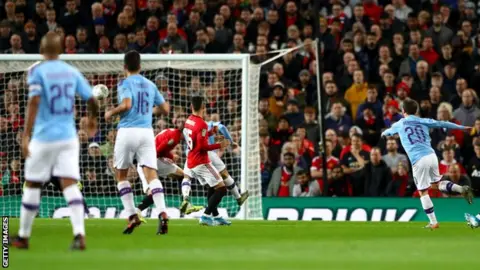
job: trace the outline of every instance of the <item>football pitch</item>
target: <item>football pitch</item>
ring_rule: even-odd
[[[10,249],[10,269],[59,269],[63,270],[92,269],[163,269],[170,270],[179,269],[208,270],[243,269],[247,270],[260,269],[282,270],[287,269],[400,269],[404,270],[421,269],[467,269],[479,267],[480,229],[472,230],[463,223],[441,223],[441,228],[435,231],[422,229],[423,223],[385,223],[327,222],[317,221],[303,222],[281,221],[234,221],[231,227],[200,227],[196,220],[174,220],[170,222],[169,235],[155,236],[157,221],[152,220],[138,228],[132,235],[125,235],[121,233],[127,223],[123,220],[90,219],[86,221],[87,237],[87,250],[83,252],[72,252],[68,250],[72,238],[71,227],[68,219],[36,219],[34,225],[29,251]],[[10,234],[16,233],[18,228],[18,219],[10,219]]]

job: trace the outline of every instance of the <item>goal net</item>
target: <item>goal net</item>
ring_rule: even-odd
[[[182,128],[186,119],[190,113],[189,102],[191,94],[201,94],[207,98],[207,120],[220,121],[228,128],[234,140],[240,147],[236,149],[229,148],[220,154],[227,167],[228,171],[242,191],[248,190],[251,196],[241,210],[230,193],[224,198],[220,207],[221,214],[245,219],[262,218],[258,122],[258,105],[260,67],[250,63],[248,55],[142,55],[142,74],[154,82],[171,106],[171,112],[168,116],[154,118],[153,127],[157,133],[166,128]],[[105,84],[110,88],[110,96],[102,102],[102,110],[99,116],[99,130],[94,138],[89,139],[84,131],[86,110],[84,101],[76,100],[76,111],[78,135],[81,145],[81,172],[83,187],[83,192],[91,214],[97,218],[125,218],[113,175],[112,159],[116,126],[105,122],[103,116],[105,108],[117,105],[117,82],[123,78],[123,55],[66,55],[61,57],[79,69],[87,78],[92,85]],[[40,55],[0,55],[0,82],[2,93],[0,108],[0,133],[2,142],[0,146],[0,172],[1,176],[0,197],[0,211],[2,216],[19,216],[22,188],[24,180],[23,163],[19,145],[24,122],[27,97],[26,72],[30,66],[41,60]],[[51,184],[47,184],[42,191],[42,198],[39,216],[61,218],[69,215],[69,210],[65,203],[61,192]],[[181,179],[161,179],[165,188],[169,217],[179,218],[179,207],[181,200]],[[191,202],[196,205],[206,205],[206,189],[193,180]],[[143,197],[142,188],[135,167],[131,167],[128,179],[133,185],[137,205]],[[175,150],[175,161],[182,169],[185,162],[185,145],[179,145]],[[143,214],[148,217],[156,217],[158,213],[146,208]],[[193,218],[202,213],[195,213],[184,218]]]

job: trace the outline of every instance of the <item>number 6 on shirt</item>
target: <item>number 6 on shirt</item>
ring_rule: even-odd
[[[189,128],[184,128],[183,131],[186,143],[187,143],[187,147],[191,150],[193,149],[193,141],[191,137],[192,133],[192,130],[188,129]]]

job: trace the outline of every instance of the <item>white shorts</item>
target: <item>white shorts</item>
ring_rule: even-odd
[[[29,181],[45,183],[50,181],[51,176],[80,180],[79,157],[79,142],[77,137],[73,139],[56,142],[40,142],[34,140],[30,142],[29,147],[30,156],[25,159],[25,179]]]
[[[418,190],[425,190],[429,188],[431,184],[440,181],[442,177],[439,172],[439,168],[438,159],[436,155],[433,153],[423,157],[415,163],[412,167],[412,172],[414,181]]]
[[[161,158],[157,160],[157,168],[158,176],[161,177],[165,177],[171,174],[174,174],[180,167],[177,166],[172,160],[165,158]],[[139,163],[137,166],[137,171],[142,184],[142,187],[145,194],[147,192],[149,188],[143,169]]]
[[[145,166],[153,169],[157,169],[157,163],[156,152],[153,129],[145,128],[120,128],[117,133],[114,149],[114,167],[118,169],[128,169],[133,163],[134,158],[136,158],[138,165]]]
[[[190,168],[191,176],[191,177],[196,178],[202,186],[206,185],[207,183],[210,187],[214,187],[223,181],[219,173],[216,169],[210,162],[209,164],[205,164],[199,165],[191,169]]]
[[[226,167],[224,163],[215,151],[210,151],[208,152],[208,156],[210,160],[210,161],[215,168],[218,172],[222,172]]]

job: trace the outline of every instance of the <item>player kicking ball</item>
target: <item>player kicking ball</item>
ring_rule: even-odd
[[[172,151],[183,139],[183,135],[180,130],[171,128],[172,129],[166,129],[160,132],[155,138],[155,145],[157,156],[157,167],[159,176],[164,177],[171,176],[181,178],[184,176],[183,170],[174,163]],[[147,221],[142,217],[141,212],[149,207],[154,203],[151,192],[142,169],[140,165],[137,165],[137,170],[142,183],[143,190],[146,195],[139,206],[137,208],[137,213],[142,223]],[[187,205],[185,213],[189,214],[203,209],[204,207]]]
[[[233,179],[228,172],[224,163],[220,158],[217,153],[217,151],[209,151],[208,154],[210,160],[213,166],[220,174],[227,188],[232,194],[240,207],[247,200],[249,196],[248,190],[241,194],[238,187]],[[215,135],[219,133],[223,138],[228,140],[231,144],[234,149],[239,146],[234,142],[228,130],[224,125],[219,122],[210,121],[207,123],[208,127],[208,131],[212,134],[209,138],[209,144],[215,144],[215,139],[219,137]],[[183,201],[180,207],[180,213],[187,211],[188,213],[189,201],[189,197],[191,189],[191,178],[189,170],[185,164],[184,172],[186,172],[184,178],[182,182],[182,189]],[[218,224],[221,225],[230,225],[229,221],[228,224]],[[187,151],[188,154],[188,148]]]
[[[423,208],[428,217],[430,222],[425,228],[435,229],[440,228],[434,212],[433,203],[428,193],[429,188],[439,189],[441,191],[448,194],[462,194],[470,205],[473,201],[473,192],[469,186],[460,186],[450,181],[442,180],[442,176],[439,174],[437,157],[431,146],[431,139],[429,135],[429,128],[459,129],[467,131],[472,128],[455,124],[450,122],[438,121],[431,119],[427,119],[416,116],[418,112],[419,107],[417,102],[407,98],[403,103],[402,113],[404,117],[382,133],[382,136],[391,136],[395,134],[399,134],[401,142],[413,167],[412,171],[415,184],[420,194],[420,200]]]
[[[208,131],[208,126],[202,117],[206,109],[203,97],[195,96],[191,98],[191,107],[192,113],[185,122],[183,133],[188,149],[187,162],[187,167],[192,178],[196,178],[202,185],[209,185],[207,200],[208,198],[208,203],[203,215],[200,220],[200,224],[210,226],[217,224],[230,224],[218,214],[218,206],[222,199],[226,194],[227,190],[223,181],[215,167],[213,167],[208,155],[208,151],[213,151],[219,149],[224,149],[229,146],[230,142],[222,138],[219,143],[209,144],[208,139],[213,133]]]
[[[166,115],[169,111],[169,107],[155,85],[140,74],[141,65],[140,54],[135,51],[128,51],[124,57],[124,66],[126,78],[118,84],[118,99],[119,105],[105,113],[105,120],[110,121],[114,115],[120,115],[116,140],[114,148],[114,164],[119,193],[125,211],[128,215],[129,223],[123,234],[130,234],[142,223],[136,211],[131,185],[127,178],[129,168],[133,165],[134,157],[142,169],[154,202],[159,214],[159,226],[156,234],[166,234],[168,230],[168,220],[163,187],[157,176],[157,163],[154,134],[152,126],[152,113]]]
[[[75,95],[79,94],[83,100],[87,100],[88,114],[87,132],[90,137],[94,136],[97,130],[98,103],[92,94],[92,89],[85,78],[77,69],[58,59],[62,51],[62,42],[59,36],[53,32],[49,32],[41,39],[40,51],[43,56],[44,61],[30,68],[27,79],[29,89],[26,121],[21,144],[22,153],[25,158],[25,176],[26,182],[22,197],[22,203],[20,213],[20,223],[18,235],[11,240],[11,245],[21,249],[28,249],[34,219],[39,209],[41,197],[41,187],[50,180],[52,176],[60,178],[62,192],[71,211],[70,218],[72,224],[74,237],[71,249],[76,250],[82,250],[86,248],[85,239],[84,212],[83,197],[76,183],[80,180],[79,157],[80,148],[74,118]]]

